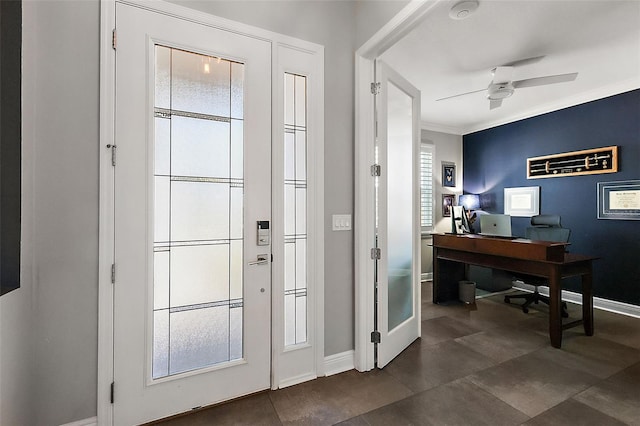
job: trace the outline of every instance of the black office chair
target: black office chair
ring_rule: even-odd
[[[531,240],[561,242],[568,242],[571,230],[561,227],[559,215],[538,215],[531,218],[531,226],[526,229],[525,234],[526,238]],[[545,278],[521,274],[517,274],[515,278],[534,286],[535,288],[533,293],[528,293],[509,295],[504,298],[505,303],[511,303],[511,299],[524,299],[524,303],[521,305],[524,313],[528,313],[528,309],[531,304],[542,302],[548,305],[550,304],[549,297],[540,294],[537,287],[549,284]],[[562,316],[566,318],[568,315],[566,302],[562,302]]]

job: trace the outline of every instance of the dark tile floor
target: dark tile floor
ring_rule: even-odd
[[[550,348],[547,331],[547,307],[543,304],[526,314],[514,306],[504,304],[502,294],[477,300],[476,306],[439,306],[431,303],[431,282],[423,283],[422,336],[382,370],[360,373],[354,370],[275,391],[268,391],[158,423],[165,426],[194,425],[407,425],[525,425],[532,426],[555,425],[640,425],[640,319],[623,316],[600,310],[595,310],[595,336],[585,337],[580,327],[564,331],[563,349]],[[580,318],[580,306],[568,304],[571,318]]]

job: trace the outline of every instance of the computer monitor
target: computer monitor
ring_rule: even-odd
[[[511,216],[502,214],[489,214],[480,216],[480,234],[482,235],[502,237],[512,237],[511,224]]]
[[[466,209],[462,206],[452,206],[451,211],[451,216],[452,228],[451,232],[454,234],[458,234],[471,233],[471,227],[469,223]]]

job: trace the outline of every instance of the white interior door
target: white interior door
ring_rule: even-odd
[[[419,140],[420,92],[400,75],[378,59],[376,63],[376,79],[380,84],[376,100],[377,127],[376,148],[377,162],[380,166],[381,172],[376,184],[376,236],[377,246],[380,250],[380,258],[377,262],[377,306],[376,327],[380,335],[380,341],[377,345],[377,367],[382,368],[411,343],[420,336],[420,234],[419,211]]]
[[[114,340],[114,425],[138,424],[270,387],[271,246],[267,236],[263,242],[257,235],[258,221],[270,221],[271,209],[271,82],[270,43],[129,5],[116,4],[116,98],[115,141],[117,156],[114,179],[115,229]]]

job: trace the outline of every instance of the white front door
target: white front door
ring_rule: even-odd
[[[377,345],[377,367],[382,368],[420,336],[420,269],[419,174],[419,142],[420,92],[399,74],[378,59],[375,64],[376,79],[380,84],[376,100],[377,129],[376,146],[376,161],[380,166],[381,172],[376,184],[376,236],[377,246],[380,250],[380,259],[376,261],[377,314],[376,327],[381,340]]]
[[[271,44],[264,41],[129,5],[116,4],[116,89],[114,203],[115,207],[114,362],[114,425],[139,424],[270,387],[271,248],[268,236],[261,241],[257,234],[259,223],[265,227],[271,219]]]

